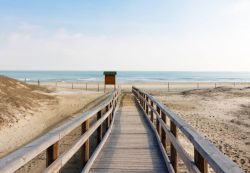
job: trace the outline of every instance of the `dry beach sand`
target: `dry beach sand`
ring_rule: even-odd
[[[179,92],[168,92],[165,90],[154,90],[150,89],[150,93],[160,100],[181,117],[202,135],[216,145],[222,152],[228,156],[242,168],[246,172],[250,172],[250,87],[239,88],[221,87],[211,89],[196,89]],[[192,145],[188,141],[181,137],[181,142],[185,145],[185,149],[192,155],[193,151]]]
[[[189,83],[179,82],[171,82],[169,89],[167,82],[155,83],[146,83],[138,82],[136,83],[127,83],[119,84],[123,91],[131,91],[131,86],[134,85],[147,91],[160,100],[192,126],[202,135],[208,139],[213,143],[224,153],[237,163],[246,172],[250,172],[250,83],[216,83],[215,89],[215,83],[205,82],[197,84],[196,82]],[[96,104],[105,97],[103,91],[103,84],[99,83],[99,93],[97,82],[88,83],[86,88],[86,83],[73,83],[73,90],[72,83],[51,83],[53,82],[39,83],[45,87],[40,87],[33,85],[27,85],[21,82],[1,76],[0,79],[0,157],[3,156],[49,130],[57,124],[67,120],[67,118]],[[40,172],[45,165],[45,154],[43,153],[22,168],[18,172],[22,173],[27,172]],[[80,130],[77,129],[60,142],[61,153],[80,136]],[[80,157],[77,153],[63,172],[79,172],[79,168],[75,158]],[[192,155],[193,149],[190,143],[180,134],[181,143],[185,144],[185,149]],[[113,89],[113,87],[109,87],[107,90]]]
[[[94,102],[97,98],[101,99],[105,93],[101,92],[70,90],[61,88],[57,89],[50,87],[49,89],[32,85],[28,85],[22,82],[20,82],[0,75],[0,157],[2,157],[10,152],[32,140],[52,128],[56,124],[77,113],[87,108],[89,104]]]

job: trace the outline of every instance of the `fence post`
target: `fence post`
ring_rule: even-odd
[[[207,162],[200,154],[195,148],[194,150],[194,161],[196,166],[197,166],[201,173],[208,173],[208,166]]]
[[[89,144],[89,138],[84,144],[82,147],[81,152],[81,160],[83,165],[85,165],[89,159],[90,155]],[[87,120],[86,121],[82,123],[82,134],[84,134],[89,128],[89,123],[90,125],[89,120],[89,119]]]
[[[73,83],[72,81],[72,90],[74,88]]]
[[[56,143],[52,145],[48,148],[47,147],[46,154],[47,158],[46,161],[46,165],[47,167],[57,159],[59,155],[59,142],[56,142]]]
[[[149,112],[148,100],[149,100],[147,96],[146,97],[146,109],[147,117]]]
[[[177,152],[172,143],[171,142],[170,149],[170,154],[171,152],[170,156],[170,160],[172,165],[175,172],[176,173],[178,172],[178,163]],[[178,134],[176,126],[174,123],[175,122],[170,121],[170,130],[177,140],[178,137]]]
[[[99,82],[98,84],[98,93],[99,91]]]
[[[170,85],[168,81],[168,93],[170,90]]]
[[[38,86],[40,86],[40,80],[38,80]]]
[[[99,144],[101,142],[102,138],[102,135],[103,131],[102,133],[103,128],[102,130],[102,123],[97,129],[97,143]],[[97,114],[97,121],[101,118],[102,114],[102,113],[101,109]]]

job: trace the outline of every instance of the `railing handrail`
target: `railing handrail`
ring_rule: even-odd
[[[109,110],[110,111],[106,113],[108,113],[112,112],[110,110],[113,109],[113,104],[114,100],[116,102],[119,95],[120,90],[115,90],[102,102],[98,105],[94,107],[78,116],[74,117],[68,121],[61,125],[51,130],[47,133],[41,136],[29,143],[13,152],[6,156],[0,159],[0,172],[2,173],[13,172],[17,170],[33,159],[45,150],[60,140],[75,129],[75,128],[80,126],[86,121],[95,115],[100,111],[104,109],[110,104]]]
[[[233,162],[230,158],[225,155],[217,148],[213,144],[203,137],[194,129],[181,118],[173,112],[166,106],[149,94],[135,87],[132,87],[132,91],[136,93],[137,94],[136,96],[143,100],[143,101],[156,115],[160,124],[164,126],[163,129],[166,133],[166,134],[170,136],[171,140],[175,139],[177,141],[172,141],[177,143],[173,146],[178,147],[182,147],[178,142],[174,137],[169,129],[166,125],[162,120],[159,112],[156,110],[154,108],[148,101],[152,101],[160,111],[162,114],[167,116],[174,124],[190,141],[193,145],[196,151],[204,158],[214,171],[221,173],[243,173],[243,171],[239,168],[237,164]],[[176,150],[182,154],[187,158],[181,158],[184,159],[189,159],[189,156],[184,154],[185,150],[180,151]],[[190,168],[194,171],[196,169]],[[191,164],[188,166],[192,166]]]

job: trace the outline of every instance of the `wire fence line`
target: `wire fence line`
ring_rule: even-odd
[[[105,86],[109,89],[112,89],[117,87],[120,88],[124,90],[129,90],[133,87],[131,86],[136,86],[147,89],[163,89],[170,92],[197,89],[212,89],[221,87],[238,88],[249,88],[250,86],[250,82],[163,82],[159,83],[155,82],[146,82],[148,83],[140,82],[136,82],[134,83],[118,83],[116,86],[110,85]],[[75,89],[89,91],[96,91],[100,92],[105,90],[105,87],[104,82],[60,82],[62,81],[49,82],[37,80],[38,81],[23,81],[27,83],[40,86],[49,86],[58,88]]]

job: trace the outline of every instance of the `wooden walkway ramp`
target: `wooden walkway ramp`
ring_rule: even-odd
[[[99,154],[97,158],[91,167],[90,172],[96,172],[100,173],[109,172],[150,172],[165,173],[167,172],[167,168],[160,150],[155,136],[148,124],[145,117],[136,104],[133,93],[124,94],[124,95],[121,101],[121,105],[116,113],[114,121],[114,125],[111,133],[103,148]]]

